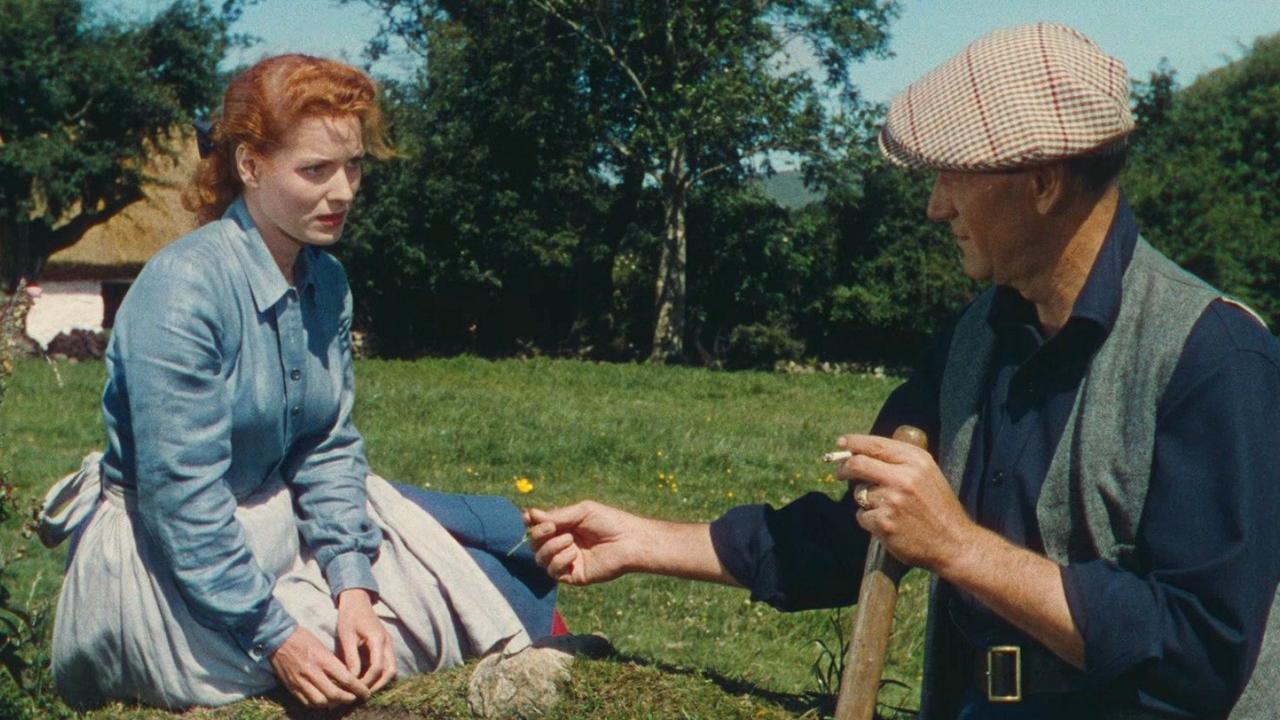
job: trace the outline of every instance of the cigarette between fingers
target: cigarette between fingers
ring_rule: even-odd
[[[836,451],[823,454],[821,458],[822,462],[830,463],[841,462],[852,457],[852,453],[849,451]]]

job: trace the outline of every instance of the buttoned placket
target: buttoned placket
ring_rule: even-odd
[[[277,307],[277,327],[279,332],[281,361],[284,379],[285,401],[285,429],[287,441],[291,442],[297,435],[304,411],[305,385],[305,356],[304,347],[305,335],[299,291],[290,287]]]
[[[1015,359],[1013,363],[998,369],[993,379],[995,386],[986,401],[991,404],[985,410],[988,435],[984,442],[986,456],[980,480],[971,487],[967,495],[970,512],[984,525],[1003,535],[1007,529],[1004,524],[1009,504],[1018,492],[1012,477],[1031,430],[1028,426],[1033,420],[1028,411],[1034,389],[1030,375],[1033,370],[1030,366],[1042,342],[1035,328],[1025,325],[1006,329],[1007,355]]]

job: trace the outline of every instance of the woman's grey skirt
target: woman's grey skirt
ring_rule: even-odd
[[[133,492],[100,480],[98,453],[87,457],[81,470],[60,481],[47,495],[40,537],[50,545],[77,531],[58,605],[53,642],[53,671],[60,694],[75,708],[94,707],[114,698],[171,708],[223,704],[265,692],[278,684],[267,658],[252,659],[227,633],[203,626],[192,617],[160,555],[137,521]],[[529,643],[528,635],[506,601],[466,552],[437,521],[378,476],[368,476],[368,515],[383,532],[383,543],[372,570],[380,588],[375,610],[391,632],[400,675],[443,669],[497,649],[515,650]],[[273,594],[300,624],[330,644],[335,636],[336,608],[318,565],[301,546],[289,491],[277,480],[241,502],[234,516],[243,527],[248,547],[262,569],[277,579]]]

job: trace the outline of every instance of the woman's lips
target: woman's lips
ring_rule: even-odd
[[[346,212],[333,213],[326,215],[321,215],[316,218],[319,223],[327,227],[334,228],[342,225],[345,218]]]

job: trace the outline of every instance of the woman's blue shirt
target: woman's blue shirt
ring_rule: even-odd
[[[205,625],[230,632],[252,658],[260,659],[282,644],[298,625],[271,595],[275,580],[255,563],[234,513],[237,506],[266,483],[281,479],[293,494],[300,534],[322,569],[334,597],[350,587],[378,590],[370,570],[382,537],[365,512],[367,463],[361,438],[352,421],[354,389],[350,330],[352,311],[348,282],[340,263],[315,247],[303,247],[295,266],[295,286],[288,285],[240,198],[223,215],[165,248],[148,263],[131,288],[119,312],[107,354],[108,379],[103,400],[109,447],[103,462],[104,479],[136,493],[138,519],[160,556],[161,571],[171,572],[193,615]]]

